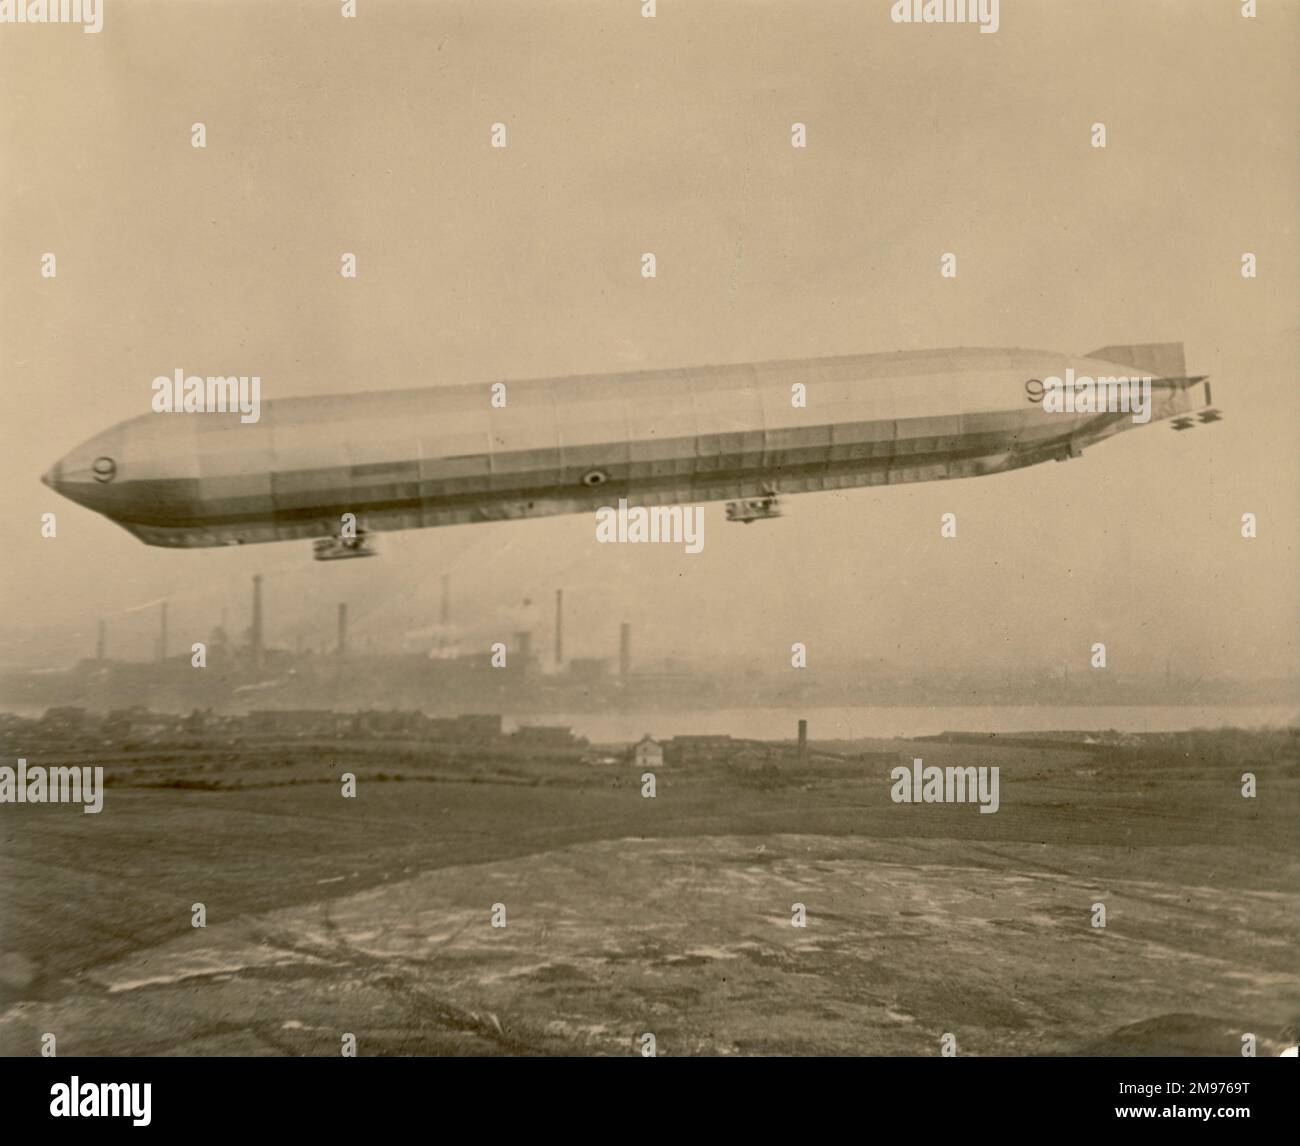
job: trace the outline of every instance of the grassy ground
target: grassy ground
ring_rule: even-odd
[[[645,800],[630,766],[491,759],[382,744],[157,750],[118,756],[14,745],[33,764],[104,763],[111,783],[99,816],[66,806],[0,807],[0,1052],[36,1053],[42,1032],[55,1032],[61,1054],[337,1054],[343,1032],[356,1033],[362,1053],[632,1053],[641,1032],[654,1032],[661,1053],[936,1053],[943,1033],[955,1033],[960,1053],[1239,1053],[1243,1031],[1278,1049],[1300,1011],[1294,957],[1300,881],[1294,838],[1300,801],[1293,737],[1218,734],[1115,748],[876,742],[769,768],[713,764],[659,769],[657,798]],[[889,766],[918,755],[928,764],[1001,767],[1001,811],[983,816],[974,806],[896,805],[890,799]],[[341,798],[338,777],[349,770],[360,779],[357,799]],[[1256,772],[1260,795],[1242,799],[1240,774]],[[206,905],[207,928],[191,928],[193,903]],[[790,926],[793,903],[806,905],[807,928]],[[506,904],[507,927],[491,927],[492,904]],[[1106,929],[1091,926],[1096,902],[1107,905]]]

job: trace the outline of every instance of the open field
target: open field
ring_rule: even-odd
[[[55,1032],[60,1054],[338,1054],[343,1033],[355,1033],[361,1054],[635,1053],[639,1034],[654,1032],[659,1054],[936,1054],[942,1034],[955,1033],[960,1054],[1160,1053],[1238,1056],[1242,1032],[1257,1034],[1260,1054],[1279,1053],[1300,1014],[1296,951],[1300,872],[1295,839],[1300,790],[1294,735],[1213,733],[1123,747],[1011,742],[863,742],[774,766],[663,766],[655,799],[644,799],[632,765],[436,757],[415,747],[267,745],[234,753],[150,750],[124,756],[5,744],[6,764],[21,752],[31,764],[102,763],[111,782],[99,816],[65,805],[0,807],[0,1052],[38,1054],[41,1034]],[[968,805],[897,805],[890,800],[889,768],[917,756],[934,765],[999,765],[1002,808],[993,816]],[[340,797],[341,772],[358,775],[357,799]],[[1241,772],[1255,771],[1260,795],[1242,799]],[[190,927],[194,902],[207,906],[207,928]],[[807,928],[791,926],[793,903],[806,904]],[[490,926],[494,903],[506,905],[507,927]],[[1106,904],[1106,929],[1091,926],[1095,902]]]

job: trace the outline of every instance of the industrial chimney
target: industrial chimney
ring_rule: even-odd
[[[161,602],[160,617],[159,662],[165,662],[167,654],[167,627],[168,623],[167,612],[167,601]]]
[[[253,575],[252,619],[250,633],[251,650],[254,669],[260,670],[262,664],[263,646],[263,623],[262,606],[261,575]]]
[[[631,660],[631,625],[627,622],[623,622],[620,627],[619,668],[619,677],[626,681],[630,674]]]
[[[798,755],[801,760],[806,755],[807,742],[807,719],[800,719],[798,722]]]
[[[347,654],[347,633],[348,611],[346,602],[338,604],[337,637],[337,654],[341,656]]]

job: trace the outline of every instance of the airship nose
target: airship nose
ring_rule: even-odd
[[[95,508],[107,497],[112,498],[111,488],[118,475],[120,448],[120,435],[111,432],[93,439],[56,461],[41,477],[43,484],[75,502]]]
[[[68,458],[62,458],[50,466],[40,477],[41,482],[47,487],[79,504],[83,503],[84,499],[81,495],[82,483],[76,480],[76,472],[69,473]]]

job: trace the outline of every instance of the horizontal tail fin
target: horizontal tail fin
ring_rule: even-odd
[[[1181,378],[1186,377],[1183,346],[1180,342],[1108,346],[1087,352],[1085,357],[1125,365],[1157,378]]]

